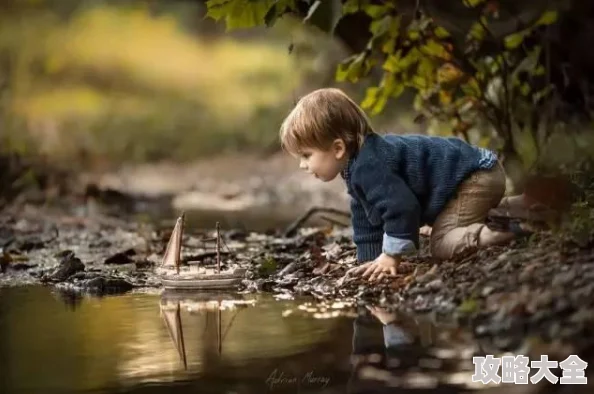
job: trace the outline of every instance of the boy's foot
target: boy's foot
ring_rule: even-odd
[[[486,226],[493,231],[504,232],[509,232],[513,233],[517,237],[524,237],[532,235],[535,231],[545,227],[534,224],[531,224],[527,222],[517,218],[501,217],[488,217],[486,222]]]
[[[546,222],[553,221],[559,216],[559,212],[556,211],[539,204],[536,204],[526,208],[516,207],[508,207],[502,206],[491,209],[488,214],[488,218],[498,219],[502,218],[515,219],[520,219],[539,222]]]

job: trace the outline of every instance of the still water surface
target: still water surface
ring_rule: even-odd
[[[385,326],[365,309],[333,318],[323,318],[335,309],[304,311],[304,300],[279,301],[269,296],[247,295],[203,295],[159,293],[149,294],[144,293],[98,298],[68,296],[43,287],[0,288],[0,393],[20,394],[25,393],[219,393],[316,392],[325,393],[368,392],[417,392],[467,392],[473,371],[471,359],[476,347],[467,333],[454,327],[439,325],[424,320],[398,316],[396,322]]]

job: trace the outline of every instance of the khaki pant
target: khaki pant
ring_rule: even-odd
[[[459,186],[456,193],[439,215],[433,225],[431,231],[430,246],[432,255],[439,259],[448,259],[459,254],[466,254],[479,248],[479,236],[490,209],[497,207],[502,200],[506,189],[506,177],[502,166],[499,162],[492,169],[476,171]]]

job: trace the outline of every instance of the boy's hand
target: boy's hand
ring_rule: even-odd
[[[349,276],[354,275],[360,275],[364,278],[368,278],[371,281],[380,280],[387,276],[395,276],[397,272],[397,268],[401,260],[383,253],[373,261],[365,263],[360,266],[352,268],[345,274]]]
[[[396,321],[397,317],[396,313],[390,312],[382,308],[366,306],[366,307],[371,313],[373,315],[384,325],[387,325]]]

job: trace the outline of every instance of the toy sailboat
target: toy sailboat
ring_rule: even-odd
[[[197,271],[192,269],[185,271],[180,270],[181,258],[182,239],[184,223],[184,213],[178,218],[168,244],[162,261],[161,268],[166,270],[160,275],[162,284],[165,289],[186,289],[190,290],[203,289],[215,290],[216,289],[229,289],[236,288],[245,277],[246,269],[237,269],[221,272],[221,256],[220,247],[221,241],[219,223],[216,224],[216,249],[217,267],[216,272],[209,273]],[[167,272],[173,268],[175,272]]]

